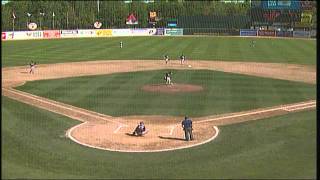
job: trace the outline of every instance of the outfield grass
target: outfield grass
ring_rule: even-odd
[[[180,178],[185,179],[190,178],[194,179],[205,178],[251,178],[255,179],[259,178],[314,179],[316,175],[316,112],[312,110],[268,119],[220,127],[220,134],[214,141],[204,145],[175,151],[155,153],[120,153],[98,150],[79,145],[66,138],[62,137],[67,129],[80,122],[50,112],[32,107],[8,98],[2,97],[2,173],[1,178],[38,178],[42,179],[77,178],[148,178]]]
[[[133,37],[113,37],[111,38],[91,38],[69,39],[45,40],[7,41],[2,43],[2,67],[13,66],[26,65],[32,60],[41,64],[78,61],[99,60],[144,59],[163,59],[164,54],[168,54],[171,59],[178,59],[182,52],[186,55],[187,59],[195,60],[199,59],[204,60],[244,61],[283,63],[290,63],[311,65],[316,66],[316,40],[292,39],[278,39],[227,37]],[[253,39],[257,42],[255,47],[249,47]],[[124,48],[120,50],[119,45],[120,40],[124,42]]]
[[[313,99],[316,97],[316,86],[302,83],[243,75],[213,71],[204,70],[200,71],[196,70],[173,70],[173,83],[184,83],[200,85],[204,87],[204,91],[200,92],[192,93],[166,94],[162,93],[147,92],[140,90],[143,85],[164,83],[163,77],[167,70],[158,70],[156,71],[147,71],[128,73],[121,73],[106,75],[79,77],[68,78],[56,80],[45,80],[28,82],[17,89],[58,101],[102,113],[114,116],[135,115],[167,115],[182,116],[186,114],[193,117],[249,110],[253,109],[297,102]]]

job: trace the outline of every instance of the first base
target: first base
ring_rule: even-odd
[[[189,65],[187,66],[191,68],[193,66]]]

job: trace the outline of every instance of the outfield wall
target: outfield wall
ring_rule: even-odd
[[[240,32],[240,36],[257,36],[276,37],[285,37],[304,38],[316,38],[317,34],[315,30],[309,31],[303,31],[299,30],[295,31],[286,31],[268,30],[259,30],[245,29],[241,29]]]
[[[146,36],[163,35],[167,36],[176,35],[183,35],[183,29],[177,29],[179,28],[174,29],[156,28],[139,28],[135,29],[90,29],[68,30],[55,30],[33,31],[26,31],[2,32],[2,40],[18,40],[41,39],[48,39],[67,38],[71,38],[92,37],[106,37],[129,36]]]
[[[110,37],[133,36],[178,36],[189,35],[190,32],[186,31],[181,28],[138,28],[134,29],[89,29],[67,30],[54,30],[32,31],[18,31],[2,32],[2,41],[13,40],[20,40],[43,39],[48,39],[71,38],[77,38],[90,37],[88,38],[97,37]],[[286,31],[264,30],[240,29],[237,34],[231,34],[234,36],[242,36],[246,37],[251,36],[277,37],[286,37],[309,38],[316,38],[316,31]],[[212,34],[210,35],[220,36],[229,35],[227,34],[220,33],[216,34]]]

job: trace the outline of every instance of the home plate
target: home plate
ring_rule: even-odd
[[[189,65],[187,66],[190,68],[193,66]]]

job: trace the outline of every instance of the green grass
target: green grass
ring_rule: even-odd
[[[38,178],[42,179],[93,178],[128,178],[144,178],[148,179],[155,178],[165,179],[170,178],[192,179],[207,178],[233,178],[255,179],[262,178],[269,179],[273,178],[298,179],[315,179],[316,175],[316,111],[308,111],[256,121],[220,127],[220,135],[213,141],[204,145],[192,148],[174,151],[157,153],[119,153],[97,150],[81,146],[65,138],[61,137],[67,129],[80,122],[50,112],[32,107],[2,96],[2,167],[2,178]]]
[[[313,85],[295,82],[227,73],[214,71],[176,70],[173,71],[173,83],[184,83],[200,85],[204,87],[204,92],[171,94],[147,92],[141,90],[142,85],[164,83],[162,79],[166,70],[159,70],[157,71],[147,71],[128,73],[121,73],[106,75],[68,78],[56,80],[45,80],[29,82],[17,89],[79,107],[114,116],[135,115],[167,115],[182,116],[186,114],[193,117],[241,111],[303,101],[316,98],[316,87]]]
[[[188,59],[195,60],[199,59],[204,60],[244,61],[283,63],[303,64],[316,66],[316,41],[312,40],[296,39],[268,39],[256,38],[256,47],[249,47],[253,38],[227,37],[133,37],[114,37],[112,38],[87,38],[73,39],[41,40],[11,41],[2,42],[2,67],[13,66],[26,65],[32,60],[41,64],[78,61],[99,60],[144,59],[163,59],[164,54],[168,54],[171,59],[177,59],[183,52]],[[119,45],[120,40],[124,42],[124,48],[120,50]]]

